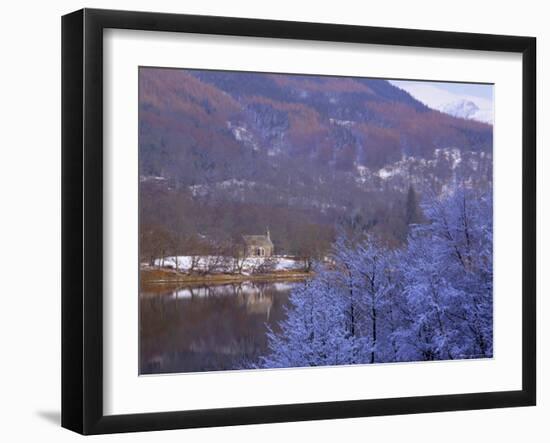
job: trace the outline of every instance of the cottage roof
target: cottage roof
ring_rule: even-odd
[[[272,247],[273,245],[272,241],[270,239],[267,235],[243,235],[244,240],[247,245],[251,245],[267,247],[268,246]]]

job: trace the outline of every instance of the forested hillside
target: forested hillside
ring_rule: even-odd
[[[472,188],[483,188],[492,183],[492,126],[448,115],[428,108],[404,91],[384,80],[373,79],[141,68],[139,73],[140,241],[142,260],[166,254],[215,253],[230,249],[242,234],[261,233],[270,228],[276,251],[285,254],[323,256],[335,238],[335,227],[341,225],[375,233],[389,246],[401,245],[406,239],[409,224],[422,219],[418,203],[426,192],[445,193],[457,180]]]

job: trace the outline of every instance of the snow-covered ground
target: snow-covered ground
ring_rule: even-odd
[[[275,256],[266,258],[258,257],[237,258],[224,256],[173,256],[162,259],[155,259],[154,266],[176,269],[182,272],[234,273],[246,275],[260,272],[289,271],[293,270],[298,271],[303,269],[304,265],[303,261],[288,257],[282,256]],[[147,264],[141,264],[146,268]]]

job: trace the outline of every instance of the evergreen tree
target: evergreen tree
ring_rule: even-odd
[[[419,210],[416,191],[411,183],[408,190],[406,200],[405,217],[405,221],[408,226],[419,222]]]

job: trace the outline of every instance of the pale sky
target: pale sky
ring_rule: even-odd
[[[419,81],[391,80],[390,83],[408,92],[414,97],[428,106],[434,109],[441,110],[447,106],[464,100],[473,102],[480,109],[477,118],[492,123],[493,119],[493,85],[481,84]]]

